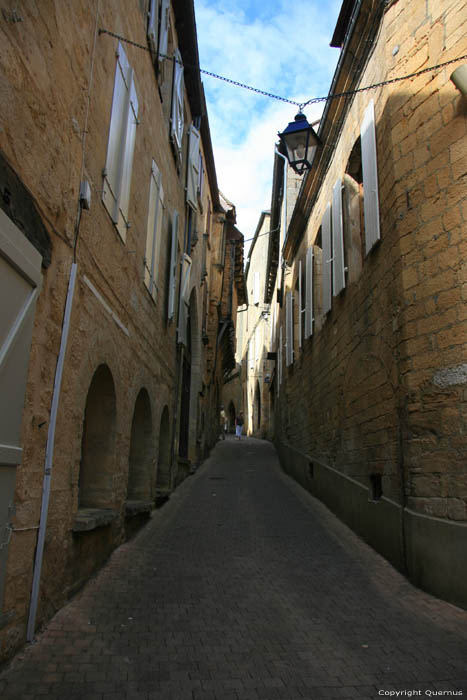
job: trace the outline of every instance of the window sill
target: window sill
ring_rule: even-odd
[[[131,518],[142,513],[147,513],[151,512],[154,507],[154,503],[151,501],[127,501],[125,505],[125,513],[127,518]]]
[[[85,532],[94,530],[98,528],[109,524],[115,520],[118,514],[114,511],[109,509],[89,508],[81,508],[78,511],[73,523],[72,530],[74,532]]]

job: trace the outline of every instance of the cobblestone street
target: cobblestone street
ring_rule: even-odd
[[[401,697],[467,696],[467,613],[415,589],[398,573],[280,470],[272,445],[249,437],[239,442],[230,437],[219,444],[197,473],[185,481],[139,535],[118,549],[100,573],[72,601],[55,616],[34,644],[25,649],[0,676],[0,695],[3,700],[45,698],[52,700],[107,700],[172,698],[176,700],[283,700],[397,697],[393,691],[406,691]]]

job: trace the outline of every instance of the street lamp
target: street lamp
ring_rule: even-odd
[[[308,122],[303,112],[299,111],[292,123],[291,121],[283,132],[278,134],[290,165],[297,174],[302,175],[304,171],[310,169],[313,155],[316,147],[320,142],[319,138]]]

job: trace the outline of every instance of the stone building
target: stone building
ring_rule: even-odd
[[[260,216],[250,248],[245,269],[245,278],[247,291],[248,307],[238,316],[238,354],[242,361],[243,408],[246,434],[266,438],[270,424],[270,368],[268,358],[271,328],[270,305],[264,302],[266,280],[265,276],[271,215],[269,211],[263,211]]]
[[[70,597],[122,541],[144,523],[158,499],[165,498],[202,458],[216,440],[203,427],[216,421],[219,399],[216,384],[208,370],[208,350],[218,342],[205,333],[211,312],[212,267],[209,250],[216,250],[225,233],[225,209],[220,202],[203,89],[200,78],[193,1],[171,0],[85,0],[18,3],[6,0],[0,17],[2,114],[0,118],[0,248],[1,274],[0,426],[0,656],[5,659]],[[230,320],[235,318],[236,298],[229,307]],[[241,240],[236,238],[236,256],[241,255]]]
[[[467,101],[449,78],[467,52],[467,3],[463,0],[367,2],[344,0],[332,42],[341,52],[318,132],[320,143],[298,193],[282,247],[278,231],[270,236],[265,303],[281,302],[274,344],[277,354],[275,377],[280,379],[275,406],[275,439],[283,467],[420,587],[461,606],[466,606],[467,404],[466,236],[467,230]],[[273,203],[283,207],[278,165]],[[450,61],[454,63],[424,72],[418,72]]]

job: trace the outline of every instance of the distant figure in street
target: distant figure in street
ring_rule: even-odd
[[[221,405],[220,409],[220,428],[222,436],[222,439],[225,440],[225,435],[227,431],[227,418],[223,405]]]
[[[243,412],[240,412],[236,418],[235,422],[236,430],[236,439],[240,440],[241,438],[244,423]]]

